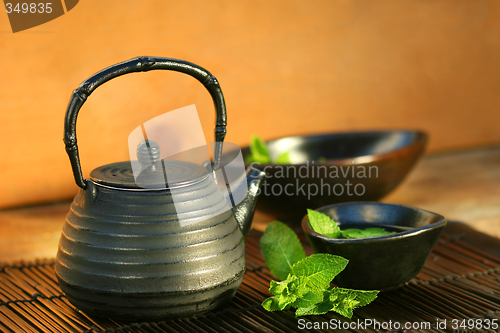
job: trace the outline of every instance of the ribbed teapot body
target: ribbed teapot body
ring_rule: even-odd
[[[71,303],[84,312],[94,315],[127,320],[157,320],[202,313],[213,309],[230,300],[241,283],[245,269],[245,250],[244,237],[234,217],[231,209],[227,209],[226,201],[213,183],[207,179],[182,189],[177,189],[175,205],[171,190],[145,191],[129,191],[104,187],[88,181],[88,187],[75,197],[62,230],[55,270],[61,287]],[[181,220],[177,214],[176,205],[188,205],[188,211]]]

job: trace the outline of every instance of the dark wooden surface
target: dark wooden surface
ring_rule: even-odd
[[[444,215],[450,220],[460,221],[483,233],[500,238],[500,147],[483,148],[427,155],[420,161],[407,179],[392,193],[382,201],[420,207]],[[50,258],[55,256],[61,228],[70,204],[69,201],[47,205],[0,210],[0,262],[9,262],[17,260],[32,260],[36,258]],[[254,221],[254,229],[264,230],[267,223],[274,219],[257,211]]]

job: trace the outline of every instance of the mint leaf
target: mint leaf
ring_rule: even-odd
[[[276,164],[288,164],[292,163],[290,161],[289,152],[286,152],[278,156],[274,162]]]
[[[363,238],[366,237],[362,234],[362,230],[360,229],[354,228],[351,228],[343,230],[342,229],[341,233],[344,238],[353,239],[359,238]]]
[[[267,299],[261,304],[266,310],[270,311],[283,310],[287,308],[291,304],[310,292],[305,283],[305,279],[293,275],[289,275],[287,279],[280,282],[271,281],[269,291],[275,296]]]
[[[324,290],[323,299],[322,301],[307,307],[298,308],[295,314],[296,316],[309,315],[318,315],[326,313],[330,311],[334,311],[348,318],[352,318],[353,312],[354,309],[368,304],[374,300],[377,297],[378,291],[373,291],[355,290],[331,287],[326,290]]]
[[[269,290],[273,295],[277,295],[282,294],[288,287],[288,283],[289,285],[290,281],[291,280],[287,279],[280,282],[272,280],[270,282],[270,286]]]
[[[381,228],[369,228],[362,230],[362,231],[366,238],[367,237],[375,237],[388,235],[397,233],[395,232],[393,232],[387,231]]]
[[[332,301],[330,301],[329,295],[330,294],[325,291],[323,291],[323,297],[322,301],[307,307],[300,307],[296,309],[295,315],[296,317],[306,315],[319,315],[324,314],[332,310],[333,305]]]
[[[285,152],[280,155],[274,160],[272,160],[267,147],[266,143],[261,138],[256,135],[252,135],[250,143],[250,155],[245,156],[245,162],[250,163],[257,162],[263,164],[275,163],[276,164],[290,164],[289,152]]]
[[[270,297],[266,299],[265,299],[262,304],[261,304],[264,309],[268,311],[276,311],[280,310],[279,302],[277,298],[278,297]]]
[[[291,307],[300,308],[305,308],[313,306],[318,303],[322,301],[324,297],[323,292],[324,291],[318,290],[307,290],[307,291],[303,293],[302,297],[299,298],[291,304],[293,306]]]
[[[296,263],[305,258],[305,252],[295,232],[284,224],[278,221],[274,221],[269,224],[266,229],[264,234],[261,239],[260,244],[265,261],[272,274],[277,278],[282,279],[286,279],[292,268]]]
[[[360,303],[359,302],[349,299],[342,299],[336,302],[331,302],[333,303],[331,308],[330,311],[334,311],[345,317],[351,319],[353,314],[353,310],[356,304]]]
[[[339,256],[322,253],[314,254],[296,263],[291,269],[291,274],[301,277],[308,278],[306,283],[308,287],[314,290],[320,290],[328,288],[333,278],[341,272],[345,268],[348,263],[348,260]]]
[[[332,288],[329,292],[333,292],[332,290],[336,290],[335,292],[344,295],[348,295],[349,298],[353,298],[355,300],[359,302],[359,304],[355,306],[358,307],[364,306],[370,303],[377,298],[379,291],[375,290],[357,290],[341,288]]]
[[[397,232],[390,232],[385,230],[381,228],[368,228],[363,230],[355,228],[349,228],[351,229],[346,229],[341,231],[342,235],[344,238],[355,239],[363,238],[376,237],[394,234]]]
[[[314,231],[319,233],[328,237],[336,238],[340,237],[341,233],[340,229],[334,221],[327,215],[323,213],[314,210],[308,209],[308,219],[311,227]]]
[[[346,317],[351,318],[353,314],[353,310],[358,307],[364,306],[370,303],[376,298],[379,291],[352,290],[352,289],[337,288],[331,287],[333,288],[328,289],[329,297],[332,306],[331,310],[336,312]]]
[[[307,292],[308,292],[308,288],[306,287],[305,278],[295,276],[290,274],[286,279],[280,282],[275,281],[271,281],[269,290],[272,294],[277,296],[280,295],[300,297]]]
[[[265,142],[256,135],[253,135],[251,139],[250,148],[250,149],[252,155],[247,158],[246,161],[249,162],[258,162],[263,164],[267,164],[271,163],[271,159]]]

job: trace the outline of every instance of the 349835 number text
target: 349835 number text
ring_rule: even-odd
[[[52,11],[52,3],[17,3],[14,5],[11,3],[6,3],[5,6],[6,6],[6,10],[8,14],[15,12],[16,13],[32,13],[30,14],[39,13],[51,13]]]

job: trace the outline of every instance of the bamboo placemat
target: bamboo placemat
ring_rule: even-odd
[[[364,323],[366,319],[376,320],[380,326],[357,326],[352,329],[340,329],[341,332],[387,332],[389,323],[417,325],[428,322],[432,326],[421,330],[413,329],[405,332],[453,332],[454,323],[463,324],[462,320],[469,319],[485,324],[487,319],[500,321],[500,258],[496,250],[500,249],[500,240],[486,236],[462,225],[457,224],[447,227],[419,275],[404,287],[398,290],[381,294],[372,304],[355,310],[352,321],[331,312],[324,315],[295,318],[292,311],[267,312],[259,305],[268,295],[269,282],[272,277],[263,260],[259,245],[261,233],[252,231],[246,241],[247,253],[247,268],[243,283],[233,301],[223,309],[193,318],[175,319],[152,323],[127,323],[98,318],[91,318],[74,308],[61,292],[54,274],[54,260],[38,260],[34,262],[17,262],[0,268],[0,332],[7,332],[261,332],[295,332],[307,327],[312,331],[335,331],[333,324]],[[481,332],[475,325],[473,330],[458,328],[455,332]],[[441,324],[446,319],[446,329],[435,325],[438,318]],[[305,244],[307,254],[312,253],[310,247]],[[494,332],[493,328],[487,331],[483,326],[482,332]],[[404,327],[394,332],[404,332]]]

